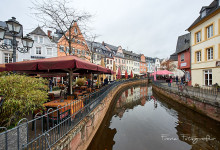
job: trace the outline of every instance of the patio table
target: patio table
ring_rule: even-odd
[[[61,111],[64,111],[70,109],[70,112],[72,116],[75,112],[76,112],[80,110],[80,109],[84,107],[83,101],[81,100],[75,100],[77,101],[69,100],[64,100],[64,102],[60,102],[60,100],[53,100],[55,101],[51,101],[42,105],[46,106],[44,107],[48,107],[57,108],[58,106],[63,107],[64,107],[64,108],[61,109]],[[68,106],[65,105],[71,104]],[[56,115],[56,113],[53,114]],[[65,108],[64,106],[66,106]]]

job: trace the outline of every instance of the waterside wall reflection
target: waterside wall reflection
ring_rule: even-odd
[[[161,97],[152,92],[152,88],[147,86],[138,86],[129,88],[122,92],[116,97],[114,106],[105,119],[99,130],[88,149],[95,150],[108,150],[112,149],[121,150],[134,150],[132,149],[141,150],[157,150],[161,149],[166,150],[170,150],[174,149],[183,150],[194,149],[192,150],[209,149],[220,150],[220,124],[210,119],[188,109],[183,106]]]

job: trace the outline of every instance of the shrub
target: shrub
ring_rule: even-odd
[[[79,86],[83,86],[85,83],[85,79],[83,78],[79,78],[76,80],[76,84]]]
[[[4,101],[0,109],[0,126],[3,126],[8,127],[12,125],[14,125],[22,118],[30,112],[43,107],[42,104],[47,101],[48,93],[47,94],[48,86],[48,81],[42,78],[37,78],[29,77],[25,75],[11,74],[1,73],[0,76],[0,95],[4,97]]]

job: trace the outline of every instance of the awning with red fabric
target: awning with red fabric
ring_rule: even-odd
[[[98,65],[96,65],[94,64],[81,59],[75,56],[63,56],[59,57],[56,57],[43,59],[27,61],[12,63],[6,64],[6,67],[7,71],[28,71],[26,70],[33,71],[40,71],[45,70],[49,72],[51,71],[49,70],[58,70],[73,69],[73,72],[77,72],[81,70],[88,70],[96,72],[104,73],[108,73],[107,70],[108,69]]]

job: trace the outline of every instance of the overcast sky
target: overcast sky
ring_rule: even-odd
[[[178,35],[179,36],[188,32],[184,31],[189,27],[198,16],[201,8],[210,4],[214,0],[75,0],[71,4],[73,8],[76,8],[80,10],[86,11],[93,15],[92,21],[90,22],[90,26],[95,34],[100,35],[96,41],[100,42],[104,41],[107,43],[117,46],[121,45],[124,49],[138,53],[142,53],[146,56],[163,58],[167,58],[171,54],[175,52]],[[30,0],[1,0],[1,5],[0,14],[0,20],[5,21],[14,16],[24,27],[25,33],[31,32],[39,24],[30,13],[31,12],[30,8],[32,4]]]

